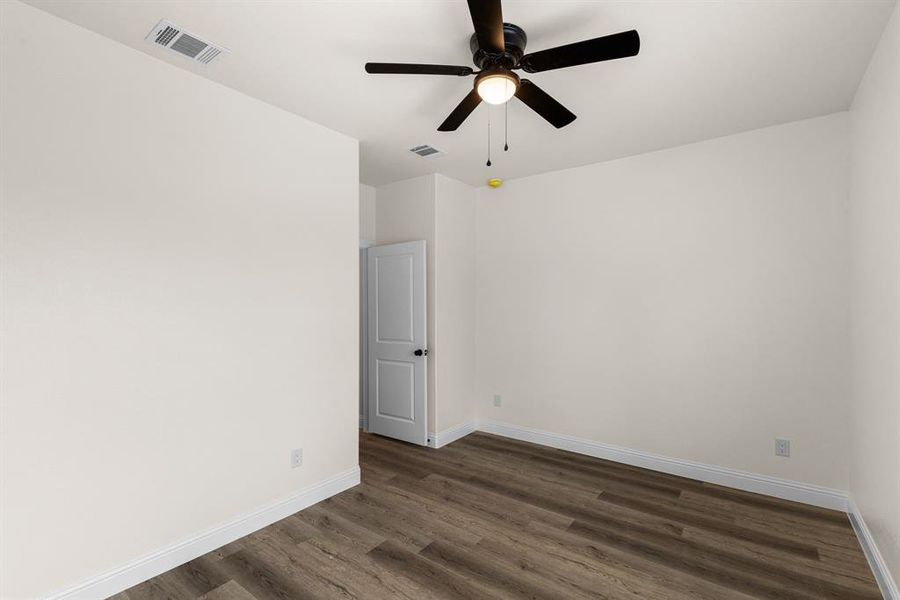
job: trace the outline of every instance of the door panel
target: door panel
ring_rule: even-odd
[[[369,248],[367,252],[368,298],[368,363],[369,376],[368,427],[371,432],[422,445],[427,444],[426,353],[416,356],[416,350],[426,350],[426,280],[425,241],[417,241]]]
[[[415,343],[414,337],[413,310],[414,265],[413,256],[409,255],[395,256],[375,256],[377,279],[377,342]]]
[[[375,372],[377,380],[376,412],[379,417],[388,417],[411,422],[415,422],[415,379],[414,366],[410,363],[377,359]]]

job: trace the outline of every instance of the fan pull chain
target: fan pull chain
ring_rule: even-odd
[[[509,148],[508,143],[508,108],[509,102],[507,101],[504,105],[504,152],[507,152]]]
[[[491,143],[491,114],[490,107],[488,107],[488,137],[487,135],[488,141],[488,145],[487,152],[488,156],[486,166],[490,167],[492,164],[490,157]]]

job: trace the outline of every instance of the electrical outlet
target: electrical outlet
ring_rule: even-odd
[[[493,402],[495,407],[501,407],[502,405],[502,396],[499,394],[495,394],[494,397]]]
[[[782,439],[776,439],[775,454],[777,455],[775,456],[790,457],[790,440]]]
[[[301,467],[303,462],[303,452],[302,448],[298,448],[291,451],[291,467],[296,468]]]

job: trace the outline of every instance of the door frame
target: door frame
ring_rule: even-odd
[[[360,288],[359,300],[360,304],[360,354],[359,385],[360,389],[359,416],[359,430],[368,431],[368,386],[369,382],[368,371],[368,271],[367,266],[368,248],[376,245],[374,241],[365,239],[359,239],[359,248]]]

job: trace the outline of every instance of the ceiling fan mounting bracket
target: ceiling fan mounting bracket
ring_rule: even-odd
[[[527,42],[526,32],[519,26],[509,23],[503,23],[505,50],[502,55],[488,52],[481,49],[478,42],[477,34],[473,34],[470,40],[470,49],[473,55],[473,64],[484,70],[494,67],[502,67],[508,69],[515,68],[524,55]]]

